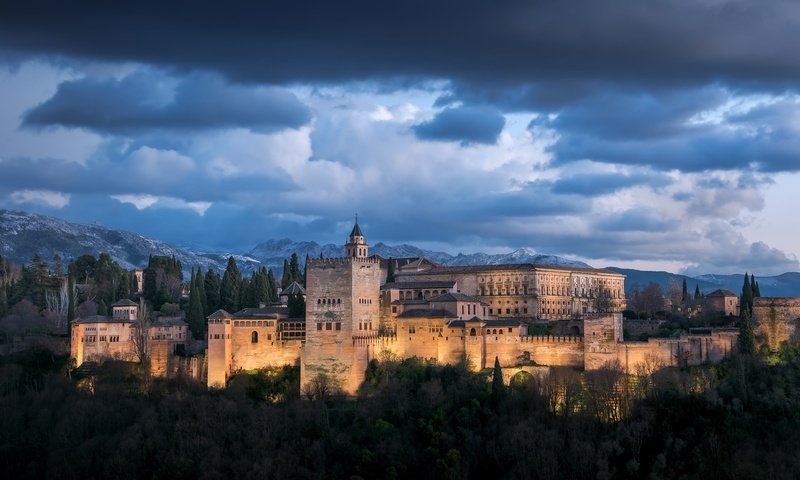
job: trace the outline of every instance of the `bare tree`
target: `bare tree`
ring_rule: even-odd
[[[131,338],[134,348],[134,352],[140,364],[144,365],[149,370],[150,350],[150,335],[149,328],[151,324],[150,312],[144,299],[140,299],[140,303],[138,309],[136,318],[131,326]]]
[[[594,312],[599,313],[610,313],[614,311],[615,303],[610,290],[605,287],[600,287],[596,295],[591,300]]]
[[[68,282],[66,278],[62,278],[60,286],[58,289],[47,289],[45,293],[45,298],[47,310],[55,315],[51,316],[55,319],[55,324],[52,326],[57,330],[64,327],[65,325],[69,303],[69,297]]]
[[[310,400],[316,400],[325,401],[333,397],[342,395],[342,390],[339,381],[334,377],[324,373],[317,373],[303,388],[304,395]]]

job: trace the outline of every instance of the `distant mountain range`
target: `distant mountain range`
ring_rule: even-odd
[[[74,224],[57,218],[17,211],[0,210],[0,256],[20,264],[28,263],[37,254],[49,263],[57,253],[65,263],[83,254],[98,254],[106,251],[125,269],[145,267],[150,254],[174,256],[182,263],[187,273],[193,267],[223,271],[229,256],[234,256],[241,271],[246,274],[263,266],[271,268],[276,275],[280,275],[284,260],[296,253],[302,262],[307,255],[312,258],[341,256],[344,246],[332,244],[321,245],[313,241],[269,240],[261,243],[248,252],[218,252],[198,251],[188,248],[178,248],[161,241],[130,232],[110,229],[102,226]],[[466,265],[487,265],[525,263],[579,267],[590,267],[585,263],[556,256],[539,254],[530,249],[522,248],[503,254],[479,253],[451,255],[447,253],[427,250],[405,244],[394,246],[377,243],[370,247],[370,252],[387,258],[424,257],[443,265],[459,266]],[[744,275],[706,275],[691,277],[671,273],[607,267],[626,276],[626,289],[630,290],[638,286],[643,287],[651,282],[656,282],[666,290],[670,283],[681,284],[685,277],[691,294],[697,284],[705,294],[717,288],[726,288],[738,293],[741,289]],[[757,278],[763,296],[800,296],[800,272],[789,272],[778,276]]]

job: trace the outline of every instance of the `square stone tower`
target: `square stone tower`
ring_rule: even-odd
[[[355,338],[375,336],[379,328],[381,265],[379,257],[368,257],[368,248],[360,228],[356,222],[345,248],[345,257],[330,259],[310,259],[306,268],[306,339],[301,356],[301,384],[303,388],[323,379],[350,394],[354,394],[363,379],[365,363],[359,356],[359,349],[354,348]]]

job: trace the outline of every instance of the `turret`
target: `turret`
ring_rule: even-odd
[[[368,245],[358,223],[357,215],[355,224],[351,232],[345,245],[345,256],[353,258],[368,258]]]

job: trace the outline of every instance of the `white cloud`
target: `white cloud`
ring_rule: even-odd
[[[159,201],[159,198],[155,196],[146,194],[140,195],[124,194],[126,195],[113,195],[110,197],[122,203],[127,203],[135,206],[138,210],[142,210],[151,207]]]
[[[123,195],[113,195],[110,197],[122,203],[127,203],[133,205],[137,210],[141,210],[153,207],[158,207],[176,209],[189,209],[201,216],[212,206],[212,202],[204,201],[188,201],[174,197],[162,196],[161,197],[147,194],[125,194]]]
[[[37,204],[61,209],[70,204],[71,194],[46,190],[21,190],[10,193],[10,198],[13,203],[20,204]]]

